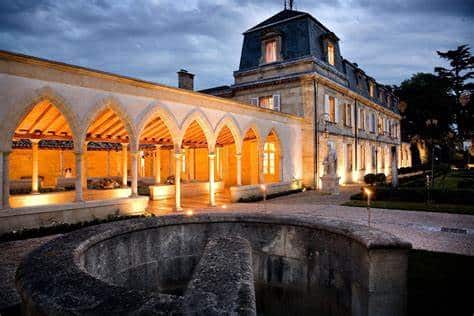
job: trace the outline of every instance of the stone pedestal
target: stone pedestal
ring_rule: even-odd
[[[321,188],[321,192],[331,194],[339,194],[339,183],[340,177],[335,176],[331,175],[326,175],[320,178],[322,183]]]

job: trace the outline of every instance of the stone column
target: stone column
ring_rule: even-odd
[[[175,209],[176,211],[180,211],[182,210],[181,203],[181,167],[183,154],[181,153],[175,153],[175,205]]]
[[[258,175],[259,183],[262,184],[265,182],[264,171],[263,167],[264,163],[264,155],[263,150],[260,150],[258,153]]]
[[[64,152],[61,148],[59,151],[59,171],[60,177],[64,177]]]
[[[236,174],[236,181],[238,186],[241,186],[242,184],[242,154],[237,154],[235,155],[236,159],[236,165],[237,169]]]
[[[82,177],[81,177],[83,189],[85,191],[87,191],[87,182],[88,174],[87,151],[88,142],[85,142],[84,146],[83,144],[82,157]]]
[[[127,187],[128,179],[128,165],[127,161],[128,155],[127,148],[128,144],[126,143],[122,143],[122,187]]]
[[[107,177],[110,177],[110,150],[107,150],[106,165],[106,173]]]
[[[39,192],[39,181],[38,176],[39,178],[39,168],[38,163],[39,157],[39,139],[31,139],[32,149],[32,187],[31,194],[38,194]]]
[[[84,168],[83,157],[83,153],[81,152],[75,152],[76,175],[75,186],[75,191],[76,195],[75,202],[82,202],[84,201],[83,192],[83,181],[84,173],[83,166]]]
[[[132,175],[131,186],[131,197],[135,197],[138,196],[138,160],[140,153],[141,152],[131,152],[131,166],[132,170],[131,171]]]
[[[154,155],[154,180],[155,184],[160,184],[161,182],[161,150],[159,144],[156,148]]]
[[[208,154],[209,160],[209,164],[208,162],[209,168],[209,205],[211,206],[215,206],[215,176],[214,172],[215,166],[215,154],[213,153]]]
[[[3,154],[0,158],[2,161],[2,170],[1,174],[2,178],[2,209],[6,209],[10,208],[9,200],[10,196],[9,172],[9,156],[10,152],[3,152]]]

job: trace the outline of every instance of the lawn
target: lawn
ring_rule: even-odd
[[[474,205],[465,205],[443,204],[430,204],[413,202],[391,201],[371,201],[371,208],[392,209],[418,211],[438,212],[443,213],[461,214],[474,215]],[[345,206],[363,207],[367,207],[367,202],[359,200],[352,200],[341,204]]]

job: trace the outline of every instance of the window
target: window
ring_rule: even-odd
[[[366,168],[366,156],[365,147],[364,145],[360,145],[360,164],[359,169],[361,170],[365,170]]]
[[[347,150],[346,158],[347,156],[346,170],[350,172],[353,170],[353,158],[352,160],[353,155],[352,148],[352,144],[347,144],[346,150]]]
[[[275,173],[275,144],[276,143],[268,142],[264,144],[264,153],[263,166],[263,170],[264,174],[269,175],[274,175]]]
[[[376,132],[376,117],[375,113],[371,113],[371,132],[374,133]]]
[[[332,43],[328,43],[328,62],[329,64],[334,66],[335,64],[335,49],[333,44]]]
[[[334,97],[333,96],[329,96],[329,114],[329,118],[331,122],[336,122],[336,101]]]
[[[256,97],[252,97],[251,99],[250,97],[250,104],[255,105],[253,106],[258,106],[259,100],[260,99]]]
[[[269,63],[276,62],[277,60],[277,44],[276,40],[272,40],[265,43],[265,63]]]
[[[280,95],[271,95],[267,96],[263,96],[258,98],[258,106],[269,109],[277,111],[280,111]]]
[[[377,130],[378,134],[383,134],[383,118],[379,116],[377,122]]]
[[[359,129],[365,130],[365,111],[363,109],[359,109],[358,124]]]
[[[372,146],[371,155],[371,159],[372,169],[374,169],[376,174],[377,171],[378,170],[375,170],[377,164],[377,151],[375,146]]]
[[[345,112],[344,122],[345,126],[349,126],[348,127],[352,126],[352,108],[351,104],[345,104],[345,109],[344,114]]]
[[[370,82],[369,88],[370,96],[370,97],[374,97],[375,95],[375,86],[373,82]]]

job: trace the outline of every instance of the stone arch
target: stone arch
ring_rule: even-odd
[[[181,133],[176,120],[175,116],[171,113],[167,107],[163,105],[158,102],[154,102],[147,107],[140,115],[137,121],[137,139],[139,139],[146,125],[149,121],[155,117],[160,117],[168,129],[170,133],[176,148]]]
[[[280,135],[275,127],[270,127],[265,129],[265,135],[261,142],[261,153],[265,153],[265,145],[269,137],[273,135],[275,139],[276,149],[276,153],[278,153],[275,160],[276,168],[275,168],[278,173],[276,179],[274,176],[270,176],[274,180],[281,181],[283,178],[283,170],[285,155],[285,153],[282,140]],[[264,177],[265,179],[265,174]]]
[[[199,109],[194,109],[186,116],[181,125],[180,135],[178,139],[178,149],[179,149],[183,141],[186,132],[189,126],[195,121],[199,124],[205,135],[208,146],[209,153],[211,153],[213,149],[211,144],[212,144],[215,138],[214,137],[212,126],[204,112]]]
[[[113,97],[107,97],[97,102],[92,111],[89,112],[84,118],[81,125],[82,129],[80,135],[80,143],[83,144],[86,140],[87,132],[89,128],[94,121],[101,112],[107,109],[110,109],[121,119],[128,134],[130,143],[130,148],[133,150],[138,150],[138,145],[137,136],[132,119],[125,109],[117,99]]]
[[[252,123],[247,124],[242,134],[242,142],[244,139],[246,134],[251,130],[254,132],[257,138],[257,142],[260,148],[262,140],[262,132],[261,127],[260,129],[255,121],[250,122]]]
[[[71,130],[75,150],[79,149],[80,137],[80,125],[79,118],[73,110],[73,107],[59,94],[51,88],[47,86],[36,90],[29,96],[25,98],[22,102],[19,102],[15,108],[20,110],[10,111],[11,115],[4,121],[5,127],[4,133],[6,147],[6,151],[10,151],[12,147],[14,133],[17,127],[25,118],[37,104],[44,101],[48,101],[52,103],[64,117]]]
[[[225,127],[229,128],[231,132],[234,139],[237,153],[239,154],[241,153],[242,145],[242,135],[238,123],[234,117],[228,114],[226,114],[218,123],[214,132],[214,137],[212,147],[212,151],[214,150],[216,145],[217,139],[222,129]]]

